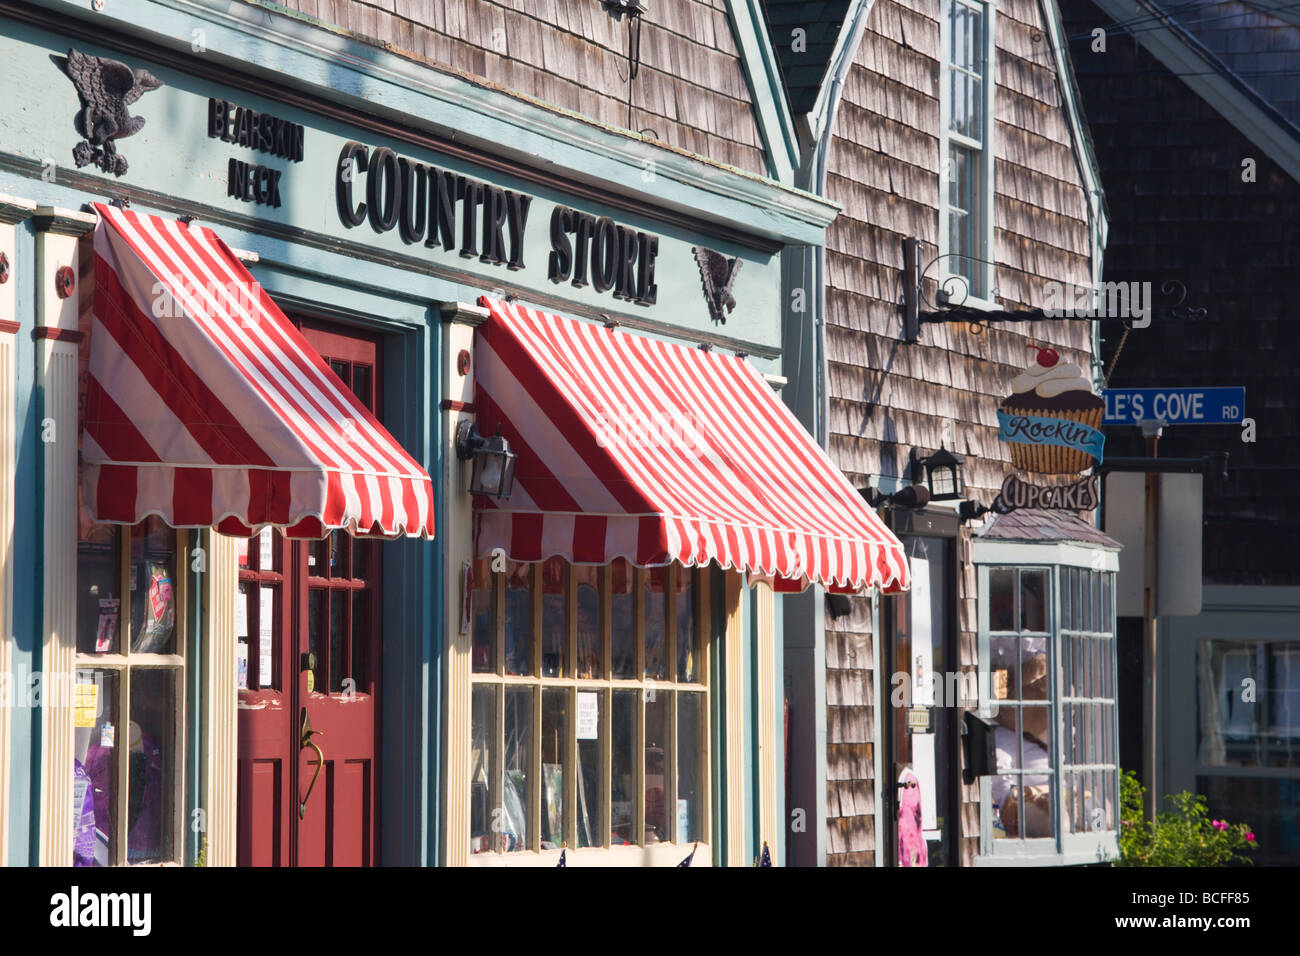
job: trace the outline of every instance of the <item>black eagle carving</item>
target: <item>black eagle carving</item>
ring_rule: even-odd
[[[122,62],[104,57],[89,56],[71,48],[62,68],[76,88],[82,105],[74,120],[75,129],[85,139],[74,147],[73,154],[77,168],[92,164],[119,177],[129,168],[126,159],[117,152],[116,140],[137,133],[145,124],[145,118],[131,116],[127,108],[147,92],[162,87],[162,83],[145,69],[133,70]]]
[[[733,284],[743,262],[737,258],[729,259],[721,253],[702,247],[692,247],[700,270],[703,288],[711,316],[714,321],[725,324],[727,314],[734,310],[737,302],[732,294]]]

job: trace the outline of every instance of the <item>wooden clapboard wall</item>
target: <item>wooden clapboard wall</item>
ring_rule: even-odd
[[[628,123],[628,21],[616,21],[594,0],[279,0],[285,6],[444,67],[449,67],[612,126],[649,131],[663,143],[752,172],[767,173],[763,149],[725,0],[685,0],[650,3],[641,26],[639,75],[632,81],[633,111]]]
[[[1090,368],[1088,322],[998,326],[975,335],[962,325],[926,325],[917,344],[903,343],[899,303],[903,238],[920,238],[923,265],[937,254],[939,175],[939,5],[930,0],[876,0],[844,88],[829,158],[827,196],[845,207],[827,235],[827,342],[830,402],[828,430],[831,456],[858,487],[866,486],[870,475],[904,475],[910,447],[934,451],[941,443],[965,456],[969,495],[988,503],[1010,469],[1009,456],[997,438],[996,410],[1012,379],[1034,357],[1026,343],[1056,346],[1065,360]],[[1043,307],[1046,281],[1088,283],[1092,267],[1085,195],[1038,0],[1007,0],[998,4],[996,22],[995,233],[996,285],[1005,308]],[[876,860],[873,758],[882,716],[874,712],[871,617],[868,599],[855,597],[851,615],[826,621],[827,767],[827,860],[830,865],[873,865]],[[976,592],[967,539],[959,542],[959,655],[963,671],[976,668]],[[978,787],[963,787],[961,862],[971,863],[978,844]],[[933,302],[934,281],[928,281],[924,293]],[[887,701],[888,674],[880,677]]]

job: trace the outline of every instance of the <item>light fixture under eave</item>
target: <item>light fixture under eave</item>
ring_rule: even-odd
[[[921,481],[920,471],[924,469],[924,480],[933,501],[955,500],[961,498],[964,492],[963,471],[962,467],[964,459],[948,451],[941,445],[940,449],[932,455],[920,457],[914,448],[912,452],[913,481]]]
[[[485,437],[479,433],[474,422],[466,419],[459,423],[456,434],[456,451],[458,459],[465,461],[473,459],[473,470],[469,489],[471,494],[506,499],[512,495],[516,456],[511,450],[508,442],[500,433],[499,428],[495,436]]]

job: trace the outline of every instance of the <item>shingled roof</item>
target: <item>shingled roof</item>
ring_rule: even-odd
[[[1165,68],[1176,75],[1295,179],[1300,180],[1300,83],[1300,20],[1294,0],[1091,0],[1111,22],[1096,23],[1112,35],[1125,30]],[[1071,37],[1076,58],[1093,41],[1089,33],[1077,33]]]
[[[1277,0],[1283,4],[1289,4],[1290,9],[1268,10],[1270,4],[1259,0],[1195,0],[1178,4],[1175,19],[1220,60],[1224,67],[1251,87],[1262,100],[1282,114],[1293,125],[1300,128],[1300,85],[1295,80],[1300,71],[1300,21],[1296,17],[1295,0]]]
[[[1076,542],[1120,550],[1122,545],[1095,527],[1068,512],[1026,509],[999,515],[977,536],[984,539],[1042,543]]]

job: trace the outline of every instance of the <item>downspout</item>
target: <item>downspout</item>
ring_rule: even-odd
[[[849,27],[849,38],[841,49],[828,90],[825,113],[816,129],[809,179],[805,189],[825,199],[828,171],[828,156],[843,85],[852,64],[873,0],[864,0],[859,5]],[[818,411],[815,437],[823,448],[829,448],[829,362],[826,344],[826,283],[825,242],[813,248],[813,267],[816,289],[815,347],[818,353]]]

